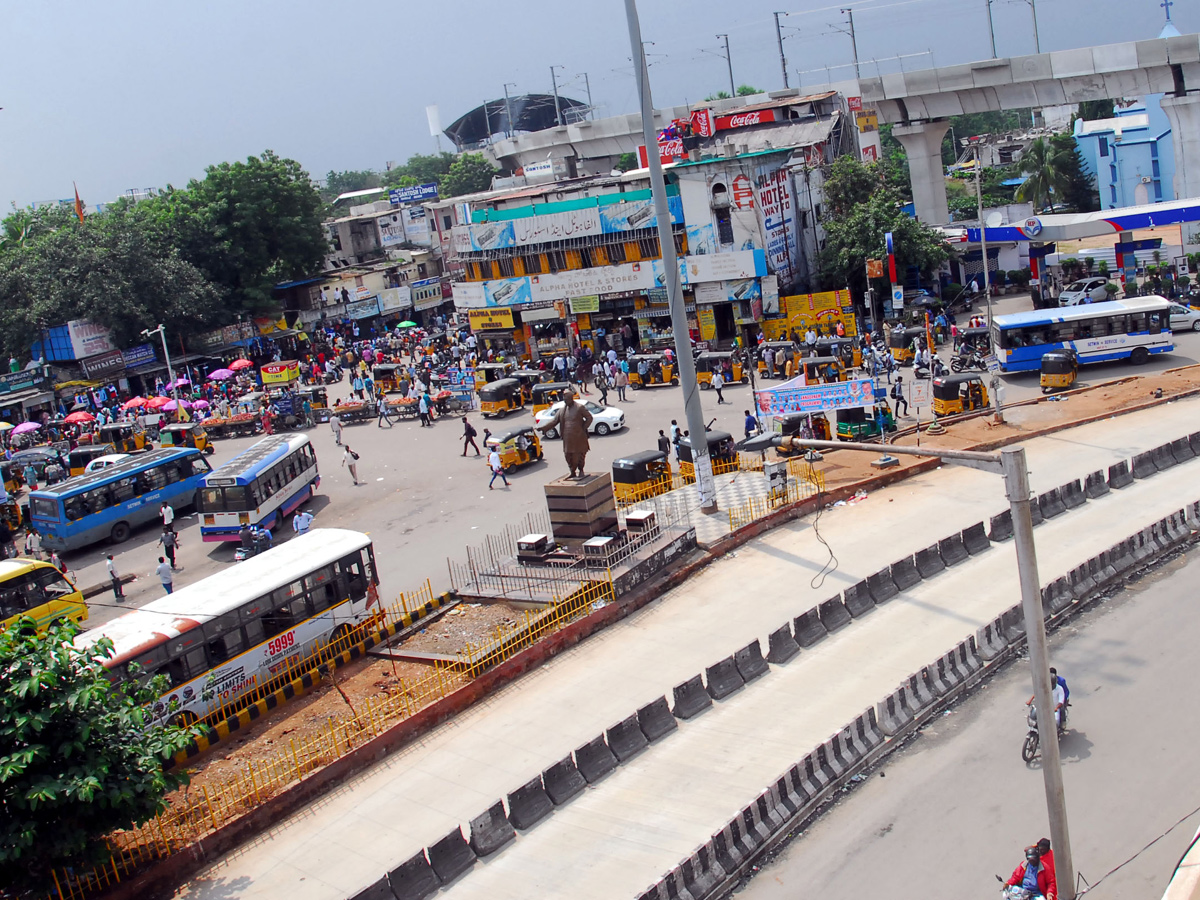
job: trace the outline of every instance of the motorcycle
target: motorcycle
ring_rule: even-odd
[[[952,358],[951,363],[951,368],[953,372],[958,373],[965,371],[972,371],[987,372],[987,366],[981,354],[977,352],[972,352],[969,354],[960,354]]]
[[[272,544],[272,540],[269,533],[256,531],[253,537],[253,541],[250,547],[239,545],[235,552],[235,562],[240,562],[258,555],[271,548]]]
[[[1037,754],[1039,746],[1040,738],[1038,730],[1036,705],[1030,704],[1027,713],[1027,725],[1028,731],[1022,749],[1022,760],[1027,763],[1031,762]],[[1061,708],[1057,729],[1057,735],[1060,740],[1065,735],[1069,702]]]

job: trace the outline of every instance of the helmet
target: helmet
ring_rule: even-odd
[[[1039,849],[1036,845],[1026,848],[1025,855],[1027,861],[1032,862],[1039,862],[1041,854]]]

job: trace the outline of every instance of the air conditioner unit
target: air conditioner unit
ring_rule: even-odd
[[[724,157],[731,159],[737,156],[737,152],[735,145],[731,143],[725,143],[722,147]]]
[[[1148,184],[1152,183],[1152,178],[1149,176],[1142,176],[1139,181],[1143,184]]]

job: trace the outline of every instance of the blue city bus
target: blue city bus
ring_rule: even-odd
[[[993,317],[991,329],[991,345],[1003,372],[1038,371],[1043,354],[1053,350],[1072,349],[1080,364],[1107,362],[1128,359],[1134,364],[1142,364],[1152,355],[1174,351],[1173,337],[1170,328],[1170,302],[1162,297],[1148,296],[1101,302],[1056,309],[1037,310]]]
[[[68,551],[107,539],[117,544],[128,539],[134,528],[158,518],[163,501],[176,508],[193,505],[198,487],[211,468],[200,452],[193,448],[172,448],[144,452],[93,473],[71,478],[33,493],[30,497],[31,524],[39,531],[43,548]]]
[[[237,541],[242,525],[248,525],[272,529],[313,496],[320,481],[315,451],[308,437],[302,434],[280,434],[266,437],[217,469],[205,478],[198,495],[202,541]]]

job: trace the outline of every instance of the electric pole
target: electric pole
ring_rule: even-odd
[[[727,62],[730,84],[730,97],[737,97],[732,68],[729,44],[729,38],[728,34],[717,34],[716,37],[724,39],[725,51],[725,57]]]
[[[585,81],[585,89],[588,100],[588,114],[589,118],[594,118],[592,96],[590,90],[590,83],[587,72],[583,72],[583,76]]]
[[[774,17],[779,53],[783,77],[784,89],[790,88],[789,81],[788,70],[786,57],[784,51],[780,20],[780,15],[786,15],[786,13],[774,12]]]
[[[996,42],[995,38],[994,25],[992,13],[992,0],[985,0],[987,11],[990,36],[991,44],[992,58],[997,58]]]
[[[556,125],[561,126],[562,122],[560,100],[558,92],[555,71],[556,68],[566,68],[563,66],[550,65],[550,71],[552,78],[552,86],[555,104],[556,120]]]
[[[852,51],[855,69],[856,79],[861,77],[860,70],[853,13],[852,8],[845,8],[840,11],[848,16],[849,32],[848,32],[852,42]]]

